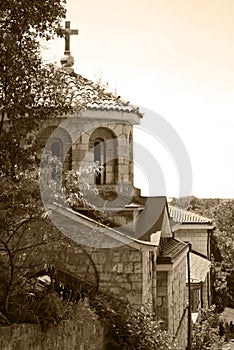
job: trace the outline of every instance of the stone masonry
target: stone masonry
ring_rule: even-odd
[[[161,268],[157,265],[157,303],[156,312],[157,316],[164,321],[163,325],[165,329],[167,329],[169,333],[176,335],[182,348],[185,349],[186,344],[187,340],[187,304],[186,281],[186,255],[174,268],[170,267],[166,268]]]

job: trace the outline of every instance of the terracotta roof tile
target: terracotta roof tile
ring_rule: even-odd
[[[160,248],[160,253],[156,261],[160,264],[166,264],[173,263],[176,259],[183,251],[188,245],[185,243],[171,237],[166,237],[168,238],[163,238],[161,239]]]
[[[139,111],[138,107],[131,104],[113,93],[109,92],[99,85],[88,79],[87,79],[80,75],[76,74],[70,75],[64,71],[59,68],[56,72],[58,77],[60,77],[59,82],[52,89],[46,88],[39,94],[40,95],[35,97],[35,105],[39,107],[42,106],[56,105],[56,100],[54,91],[60,90],[60,94],[64,97],[62,102],[66,106],[76,107],[76,105],[78,109],[81,106],[90,110],[113,111],[125,112],[130,113],[135,113],[141,117],[142,115]],[[48,80],[50,85],[51,81]]]
[[[208,218],[195,213],[190,212],[173,206],[169,206],[169,213],[172,220],[177,223],[182,223],[187,224],[185,223],[194,224],[211,224],[213,223],[212,219],[210,219]]]

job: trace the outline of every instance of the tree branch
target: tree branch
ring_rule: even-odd
[[[47,244],[47,242],[39,242],[41,243],[34,244],[20,248],[14,250],[14,253],[18,253],[19,251],[23,251],[28,249],[35,248],[35,247]]]

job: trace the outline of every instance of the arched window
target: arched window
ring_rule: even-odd
[[[118,169],[117,148],[117,139],[113,131],[109,129],[104,127],[99,128],[94,130],[90,137],[89,142],[89,147],[92,151],[93,148],[93,158],[94,162],[98,162],[102,169],[100,174],[96,175],[95,179],[95,183],[99,185],[110,184],[117,184]]]
[[[46,146],[47,151],[51,152],[53,156],[58,157],[63,164],[63,169],[66,171],[72,169],[72,155],[71,138],[67,131],[59,127],[51,126],[41,130],[37,137],[37,146],[39,159],[41,155]]]

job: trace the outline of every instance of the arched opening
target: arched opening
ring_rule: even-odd
[[[94,180],[97,185],[112,184],[117,184],[118,169],[117,144],[117,139],[113,131],[107,128],[101,127],[102,128],[95,129],[91,135],[89,141],[89,149],[92,150],[93,148],[93,158],[94,162],[98,162],[99,165],[103,167],[100,173],[96,175]]]
[[[59,127],[51,126],[41,130],[37,137],[37,154],[39,161],[43,152],[45,148],[49,152],[54,156],[56,156],[63,164],[63,171],[71,170],[72,166],[72,149],[71,138],[67,131]]]

